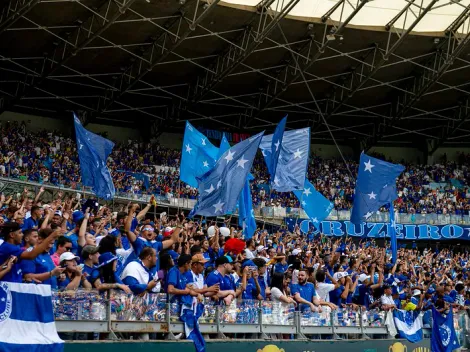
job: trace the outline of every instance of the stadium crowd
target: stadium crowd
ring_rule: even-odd
[[[397,263],[392,264],[390,249],[370,239],[354,240],[350,238],[334,239],[319,235],[302,235],[297,228],[292,232],[281,230],[271,233],[259,229],[252,239],[244,241],[241,232],[226,222],[217,224],[187,220],[182,213],[170,219],[166,213],[151,217],[149,211],[154,204],[154,198],[143,208],[136,204],[130,204],[117,212],[89,201],[77,200],[62,194],[49,203],[41,202],[42,190],[36,195],[30,195],[27,189],[19,198],[1,196],[0,202],[1,241],[0,248],[0,281],[50,284],[53,289],[63,290],[94,289],[104,292],[114,290],[141,295],[148,293],[167,293],[171,302],[190,306],[194,300],[210,299],[221,305],[228,305],[236,299],[270,300],[284,304],[293,304],[302,312],[334,311],[340,307],[389,310],[396,308],[429,310],[433,306],[442,311],[452,308],[459,310],[470,306],[470,254],[463,249],[434,246],[426,249],[400,248]]]
[[[0,142],[0,175],[45,184],[50,184],[80,189],[80,177],[78,157],[75,141],[52,131],[34,134],[27,131],[25,124],[11,123],[2,123],[0,130],[3,136]],[[442,214],[469,215],[470,211],[470,192],[469,187],[470,171],[467,166],[470,160],[470,156],[462,153],[458,162],[449,162],[444,158],[441,163],[430,166],[405,164],[406,170],[399,178],[397,184],[399,197],[394,204],[399,213],[421,214],[437,213]],[[128,140],[127,144],[116,144],[108,161],[116,189],[120,194],[154,194],[193,199],[197,198],[198,190],[179,182],[178,168],[181,155],[180,151],[165,148],[157,144],[146,144]],[[353,201],[357,166],[357,162],[328,159],[312,156],[308,168],[308,178],[320,192],[333,202],[336,210],[351,210]],[[253,204],[258,207],[269,206],[299,208],[299,202],[293,193],[271,193],[265,185],[269,183],[269,175],[263,159],[260,154],[255,160],[252,173],[256,176],[252,186]]]

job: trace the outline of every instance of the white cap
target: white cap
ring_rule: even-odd
[[[415,289],[413,292],[413,296],[421,295],[421,291],[419,289]]]
[[[62,212],[60,210],[56,210],[58,211],[54,211],[56,212],[53,214],[58,215],[61,217],[62,217]]]
[[[258,253],[266,249],[267,248],[262,245],[261,245],[257,247],[256,246],[256,250]]]
[[[78,260],[81,259],[77,256],[76,256],[71,252],[65,252],[62,254],[61,255],[59,259],[59,262],[66,261],[74,260]]]
[[[358,279],[360,283],[361,282],[362,282],[368,279],[370,279],[371,276],[370,275],[362,274],[361,274]]]
[[[226,227],[221,227],[219,230],[221,235],[224,237],[226,237],[230,236],[230,229]]]
[[[299,249],[295,249],[292,251],[292,255],[296,256],[300,254],[302,251]]]
[[[339,280],[345,277],[349,276],[350,275],[346,272],[336,272],[333,276],[333,277],[335,280]]]

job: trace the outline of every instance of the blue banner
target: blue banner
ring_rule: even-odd
[[[321,233],[327,236],[331,236],[340,237],[345,236],[375,238],[389,238],[392,231],[390,223],[363,223],[355,225],[349,221],[324,221],[319,224],[315,224],[310,220],[286,218],[286,223],[289,227],[293,227],[297,223],[300,227],[301,232],[305,234],[308,233],[315,235]],[[396,224],[396,235],[397,239],[406,240],[470,240],[470,225],[437,225],[421,224],[417,225],[411,224]]]

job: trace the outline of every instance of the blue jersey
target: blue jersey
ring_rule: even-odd
[[[11,256],[15,256],[18,258],[16,263],[12,267],[10,271],[2,278],[2,281],[21,283],[23,280],[23,275],[21,265],[20,257],[23,252],[19,245],[15,245],[5,242],[0,245],[0,265],[6,262]]]
[[[187,285],[192,282],[192,276],[186,275],[182,274],[177,266],[171,268],[168,273],[166,279],[166,283],[167,287],[170,285],[177,289],[182,290],[186,289]],[[187,305],[192,305],[192,297],[189,295],[174,295],[170,298],[172,303],[177,302]]]
[[[21,264],[23,275],[28,274],[38,274],[47,273],[51,271],[56,267],[48,253],[42,253],[32,260],[22,260]],[[50,285],[53,290],[58,289],[57,276],[53,276],[41,282],[43,283],[41,284]]]
[[[317,295],[313,284],[309,282],[308,282],[304,284],[291,284],[291,292],[292,296],[295,296],[298,292],[300,295],[300,297],[307,301],[311,303],[313,302],[313,298]],[[305,304],[301,304],[300,303],[299,308],[301,311],[305,311],[309,309],[310,307],[311,306]]]

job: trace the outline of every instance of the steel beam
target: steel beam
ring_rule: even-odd
[[[369,149],[379,141],[386,134],[388,129],[396,125],[413,107],[438,81],[447,71],[462,52],[465,47],[470,43],[470,32],[467,27],[466,23],[470,16],[470,5],[468,5],[452,24],[447,28],[445,40],[441,42],[431,59],[421,65],[427,68],[419,76],[415,77],[409,88],[397,100],[394,105],[396,109],[391,119],[371,137],[366,140],[364,147],[365,151]],[[467,34],[459,34],[459,29],[463,27],[467,30]],[[453,131],[452,126],[447,129]]]
[[[321,43],[314,54],[309,53],[308,58],[300,69],[303,72],[305,72],[314,65],[317,60],[323,55],[330,44],[330,39],[337,35],[340,35],[344,29],[355,16],[370,0],[361,0],[356,7],[348,17],[336,27],[332,27],[328,33],[327,31],[328,27],[325,23],[325,32]],[[278,75],[284,78],[284,84],[278,84],[271,86],[267,93],[269,99],[260,103],[256,113],[245,123],[245,128],[249,127],[252,122],[264,111],[272,105],[283,93],[287,88],[301,77],[301,73],[298,69],[292,72],[288,66]],[[331,14],[339,8],[338,2],[322,17],[322,21],[326,22]],[[339,3],[344,6],[347,0],[341,0]]]
[[[187,29],[180,33],[181,26],[185,20],[183,16],[178,19],[176,41],[169,40],[166,34],[160,35],[154,42],[147,54],[150,55],[150,64],[144,65],[140,62],[138,62],[127,69],[126,74],[121,77],[121,86],[118,92],[110,91],[111,95],[110,94],[99,109],[100,112],[104,112],[108,109],[126,93],[132,88],[157,66],[161,63],[181,45],[184,41],[209,14],[216,7],[220,0],[215,0],[208,4],[203,5],[203,11],[198,17],[198,2],[194,11],[194,15],[193,20],[187,23]]]
[[[1,34],[15,23],[23,16],[33,9],[41,0],[10,0],[2,10],[0,14],[0,34]]]
[[[96,39],[100,37],[107,29],[111,27],[114,23],[136,0],[123,0],[123,4],[119,4],[113,0],[107,0],[101,7],[96,14],[94,11],[85,21],[81,22],[80,27],[70,35],[69,45],[66,41],[61,41],[54,51],[54,57],[49,61],[50,65],[44,66],[38,78],[32,79],[30,83],[23,86],[23,89],[19,90],[15,98],[8,101],[0,110],[0,114],[16,105],[23,98],[39,87],[47,78],[55,73],[87,46]],[[55,60],[55,55],[60,55],[59,59]]]

